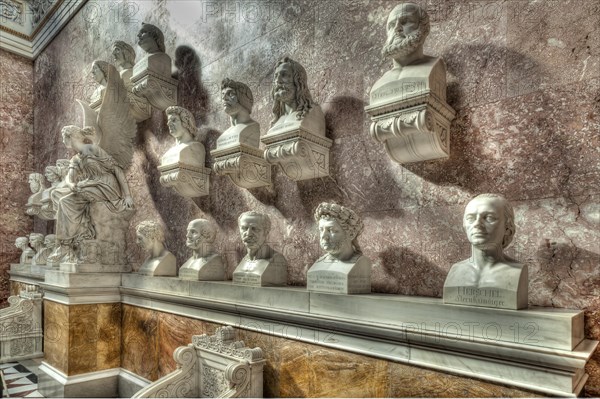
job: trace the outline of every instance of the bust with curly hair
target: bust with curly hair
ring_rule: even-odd
[[[29,238],[25,236],[26,237],[20,237],[16,238],[15,242],[15,246],[19,249],[23,251],[20,258],[20,264],[31,264],[34,256],[35,252],[29,245]]]
[[[205,149],[203,144],[197,141],[196,137],[197,133],[197,129],[195,119],[193,114],[185,108],[177,106],[171,106],[166,109],[167,120],[167,124],[170,134],[176,139],[176,145],[167,151],[161,158],[161,166],[183,163],[189,166],[204,167],[205,159]]]
[[[32,195],[28,199],[26,206],[26,213],[30,215],[37,215],[41,208],[42,204],[41,202],[43,193],[46,188],[44,185],[44,175],[38,172],[29,174],[28,181]]]
[[[138,274],[150,276],[177,276],[176,265],[176,258],[165,246],[165,239],[163,227],[157,221],[143,221],[136,226],[136,242],[148,255],[138,272]]]
[[[240,235],[246,249],[247,253],[236,268],[233,274],[233,280],[234,284],[238,284],[258,286],[282,286],[287,284],[287,262],[284,256],[267,244],[267,238],[271,228],[271,223],[269,217],[265,214],[254,211],[249,211],[241,214],[238,219],[238,224]]]
[[[325,136],[325,118],[320,106],[314,102],[308,87],[307,75],[303,66],[289,57],[283,57],[276,65],[272,84],[271,97],[273,101],[271,127],[267,135],[273,135],[283,133],[292,130],[302,129],[319,136]]]
[[[370,292],[371,261],[362,254],[357,242],[357,238],[363,227],[362,221],[354,211],[346,207],[337,204],[324,202],[317,207],[314,214],[314,219],[318,225],[320,245],[326,254],[317,260],[309,270],[307,276],[309,290],[314,291],[331,292],[351,294],[366,293]]]
[[[503,196],[496,194],[481,194],[472,199],[466,206],[463,217],[463,227],[471,246],[471,257],[455,264],[451,268],[444,285],[444,302],[465,305],[513,309],[519,309],[528,307],[528,277],[527,266],[520,263],[505,254],[504,250],[511,242],[515,234],[514,213],[512,206]]]
[[[212,223],[205,219],[195,219],[188,224],[186,238],[186,246],[194,251],[192,255],[179,270],[179,278],[187,280],[220,281],[225,280],[225,267],[221,255],[215,252],[214,245],[216,238],[216,229]]]
[[[258,148],[260,143],[260,125],[254,120],[250,116],[254,102],[252,92],[246,84],[225,77],[221,84],[221,102],[224,112],[229,116],[231,125],[228,129],[224,131],[217,141],[217,149],[220,149],[235,145],[244,144],[253,147]]]

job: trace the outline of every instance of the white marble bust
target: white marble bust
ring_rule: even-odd
[[[251,147],[258,148],[260,143],[260,125],[250,117],[253,105],[253,96],[251,90],[246,84],[227,78],[221,82],[221,102],[225,113],[229,116],[231,125],[217,140],[217,149],[221,149],[242,144],[247,145]]]
[[[241,238],[246,248],[247,253],[236,268],[233,274],[233,283],[240,284],[262,286],[275,286],[287,284],[287,262],[283,255],[271,248],[266,242],[270,229],[270,221],[267,215],[253,211],[249,211],[241,214],[238,219],[238,225]]]
[[[373,86],[370,93],[370,104],[383,103],[413,96],[430,91],[441,100],[446,101],[446,68],[442,59],[423,54],[423,45],[430,30],[430,21],[426,9],[418,4],[408,2],[397,5],[390,13],[387,20],[387,39],[382,51],[383,56],[393,59],[393,68],[385,73]]]
[[[49,254],[44,251],[44,243],[45,239],[43,234],[39,233],[31,233],[29,236],[29,242],[31,246],[35,252],[35,254],[32,259],[32,265],[46,265],[46,259]]]
[[[131,91],[132,86],[131,79],[135,62],[135,51],[132,46],[122,41],[115,41],[112,45],[112,53],[114,64],[118,69],[124,84],[128,91]]]
[[[18,237],[15,242],[15,246],[22,251],[20,259],[20,264],[31,264],[34,256],[35,252],[29,245],[29,237]]]
[[[203,144],[197,141],[195,137],[197,130],[194,118],[191,112],[184,108],[177,106],[172,106],[167,108],[165,112],[168,118],[167,122],[170,134],[176,139],[176,145],[167,151],[161,158],[161,166],[180,164],[196,167],[204,168],[205,158],[205,149]]]
[[[320,246],[327,253],[317,260],[308,271],[307,277],[309,290],[314,291],[330,292],[350,294],[370,293],[371,260],[363,256],[357,242],[357,238],[363,226],[362,222],[356,213],[350,209],[336,204],[323,202],[316,208],[314,216],[319,228]]]
[[[215,252],[214,245],[216,237],[216,229],[208,220],[202,219],[195,219],[190,222],[187,229],[186,240],[186,245],[193,251],[192,255],[179,270],[179,278],[189,280],[203,280],[218,281],[225,280],[225,267],[221,255]]]
[[[153,221],[144,221],[136,226],[136,241],[139,246],[148,253],[148,254],[137,274],[151,276],[177,276],[176,263],[176,258],[165,246],[164,231],[160,223]]]
[[[463,220],[463,227],[471,244],[472,253],[470,258],[457,263],[452,266],[444,284],[444,302],[449,303],[476,306],[516,309],[526,308],[528,300],[528,274],[526,266],[507,256],[503,251],[511,242],[515,233],[514,212],[509,202],[502,196],[495,194],[481,194],[469,202],[465,209]]]
[[[34,215],[38,214],[41,209],[42,203],[42,196],[45,189],[44,182],[44,176],[39,173],[30,173],[28,179],[30,189],[33,194],[29,197],[26,206],[26,213],[30,215]]]
[[[53,165],[50,165],[45,168],[44,173],[46,180],[51,183],[51,186],[45,189],[42,194],[41,201],[41,214],[43,214],[44,219],[54,219],[55,215],[55,210],[51,198],[52,191],[56,189],[60,182],[61,178],[61,173],[58,167]]]
[[[106,88],[108,79],[108,63],[104,61],[95,60],[92,65],[91,74],[93,78],[99,86],[95,89],[90,98],[90,105],[93,109],[97,109],[101,105]]]
[[[138,45],[146,54],[133,66],[133,75],[138,75],[146,71],[150,71],[155,73],[162,77],[171,78],[171,58],[165,52],[164,36],[161,30],[157,27],[151,24],[146,23],[142,23],[142,27],[137,34],[138,41]]]
[[[306,71],[301,64],[288,57],[284,57],[277,63],[273,79],[271,95],[273,103],[271,127],[267,135],[281,134],[290,131],[302,129],[318,136],[325,137],[325,118],[320,106],[313,101],[308,86]]]

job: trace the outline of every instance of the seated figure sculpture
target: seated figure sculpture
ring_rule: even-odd
[[[430,30],[429,16],[425,8],[417,4],[408,2],[397,5],[390,13],[387,20],[387,39],[381,54],[393,60],[393,67],[382,76],[372,87],[370,93],[370,104],[364,109],[372,116],[371,134],[374,139],[384,144],[389,156],[398,163],[404,163],[449,157],[449,129],[456,112],[446,103],[446,68],[442,58],[429,56],[423,53],[423,45]]]
[[[463,218],[463,227],[471,244],[472,254],[470,258],[457,263],[452,266],[444,284],[443,295],[443,303],[511,309],[517,309],[528,308],[528,275],[527,266],[522,264],[503,253],[503,249],[509,245],[515,235],[514,212],[509,202],[502,196],[495,194],[481,194],[469,202],[466,207]]]
[[[45,189],[44,182],[44,176],[39,173],[31,173],[28,178],[30,189],[33,194],[29,198],[26,205],[26,213],[29,215],[37,215],[40,213],[42,205],[42,196]]]
[[[15,246],[22,251],[20,258],[20,264],[31,264],[32,260],[35,255],[35,251],[29,246],[29,237],[18,237],[15,242]]]
[[[153,221],[142,221],[136,228],[136,232],[137,244],[149,254],[138,271],[138,274],[150,276],[177,276],[176,260],[175,256],[165,248],[165,242],[164,231],[160,223]]]
[[[224,111],[230,118],[231,126],[217,139],[217,148],[210,153],[214,157],[213,170],[220,175],[227,175],[237,185],[244,188],[254,188],[271,184],[271,166],[263,159],[264,151],[259,148],[260,140],[260,125],[250,117],[253,104],[253,96],[251,90],[246,84],[227,78],[221,82],[221,101]]]
[[[371,260],[363,256],[357,242],[357,238],[363,226],[362,222],[356,213],[348,208],[335,204],[323,202],[315,210],[314,218],[318,224],[321,248],[326,251],[325,255],[318,259],[307,272],[307,287],[309,291],[316,291],[349,294],[371,293]]]
[[[253,211],[249,211],[241,214],[238,219],[238,225],[241,237],[247,251],[247,253],[236,268],[233,274],[233,283],[240,284],[258,286],[283,286],[287,284],[287,262],[283,255],[271,248],[266,242],[270,229],[270,221],[267,215]]]
[[[146,98],[152,106],[162,111],[171,106],[177,104],[177,80],[171,77],[171,59],[165,52],[164,36],[161,30],[152,24],[142,23],[142,27],[138,33],[138,46],[147,54],[141,59],[134,64],[131,80],[134,86],[133,93]]]
[[[329,174],[329,149],[333,141],[325,137],[325,118],[320,106],[313,101],[308,87],[306,71],[301,64],[288,57],[284,57],[277,63],[273,80],[271,95],[273,102],[271,127],[267,133],[261,140],[266,145],[265,158],[269,163],[279,163],[288,177],[294,180],[303,180],[326,176]]]
[[[194,197],[208,194],[208,176],[211,170],[205,167],[205,150],[204,145],[196,140],[197,130],[193,114],[186,109],[178,106],[170,106],[165,112],[168,118],[167,123],[170,134],[176,139],[176,145],[167,151],[161,158],[159,169],[161,173],[160,183],[168,187],[174,187],[179,194],[188,197]]]
[[[221,255],[215,252],[214,248],[214,244],[216,237],[216,229],[208,220],[202,219],[195,219],[190,222],[187,229],[186,244],[194,253],[179,270],[179,278],[187,280],[199,280],[218,281],[225,280],[225,268]]]

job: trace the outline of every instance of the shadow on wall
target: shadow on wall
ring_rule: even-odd
[[[197,118],[197,124],[202,125],[206,123],[206,116],[209,110],[209,96],[208,92],[201,81],[202,68],[200,58],[194,49],[185,45],[176,47],[174,64],[177,69],[173,77],[179,80],[178,93],[178,105],[191,111]]]

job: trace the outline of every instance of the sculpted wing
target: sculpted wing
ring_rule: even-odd
[[[83,127],[89,126],[95,128],[96,135],[94,141],[95,144],[98,144],[102,137],[102,133],[98,125],[98,116],[97,112],[90,107],[88,103],[78,100],[76,100],[82,108],[83,114]]]
[[[129,109],[129,104],[126,89],[120,75],[115,67],[109,64],[108,71],[107,86],[103,95],[102,104],[98,113],[97,122],[98,127],[101,132],[100,137],[99,146],[112,156],[121,167],[124,170],[128,169],[131,164],[133,156],[133,139],[136,135],[137,127],[135,120],[131,115]]]

